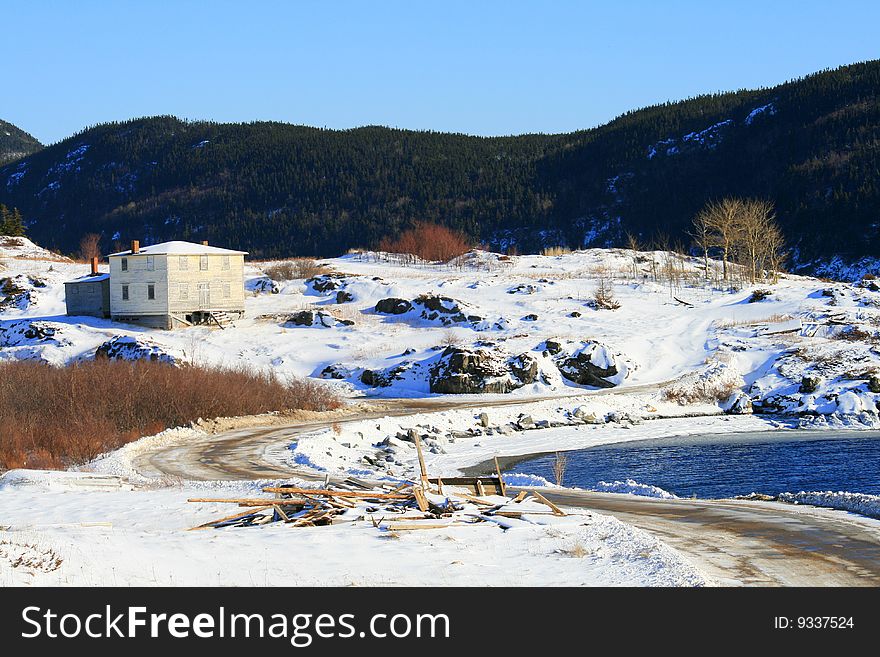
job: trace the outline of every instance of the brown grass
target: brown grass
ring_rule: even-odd
[[[472,247],[470,240],[463,234],[443,226],[426,222],[418,222],[410,229],[405,231],[395,238],[386,237],[380,242],[379,250],[385,252],[412,255],[424,260],[434,262],[447,262],[470,251]]]
[[[97,360],[62,368],[27,362],[0,363],[0,470],[22,467],[37,468],[60,468],[83,462],[145,435],[150,435],[171,427],[185,425],[200,418],[228,417],[298,409],[326,411],[341,405],[334,395],[319,384],[298,380],[288,383],[280,381],[274,374],[239,370],[190,367],[177,368],[162,363]]]
[[[328,268],[324,265],[319,263],[314,260],[306,258],[298,258],[278,263],[264,269],[264,274],[271,279],[278,282],[300,279],[304,279],[323,274],[328,272]]]

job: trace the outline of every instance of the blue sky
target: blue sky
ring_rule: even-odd
[[[0,0],[0,54],[4,63],[0,115],[48,144],[94,123],[158,114],[222,121],[275,120],[335,128],[375,124],[486,135],[567,131],[596,126],[630,109],[707,92],[771,85],[821,69],[880,57],[880,3],[873,1],[684,2],[617,2],[417,1],[177,1],[172,2]]]

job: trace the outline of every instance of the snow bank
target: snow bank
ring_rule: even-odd
[[[618,480],[611,482],[600,481],[591,490],[602,492],[629,494],[664,499],[678,499],[677,496],[656,486],[639,483],[632,479],[627,479],[623,481]]]
[[[777,498],[781,501],[796,504],[805,504],[842,510],[874,518],[880,519],[880,496],[859,493],[826,491],[822,492],[806,492],[802,491],[795,493],[783,493]]]

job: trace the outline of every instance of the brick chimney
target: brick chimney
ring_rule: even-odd
[[[140,250],[140,242],[137,240],[132,240],[131,243],[131,253],[134,254],[138,254]]]
[[[201,245],[206,246],[208,246],[208,240],[202,240],[201,243]]]
[[[98,257],[92,257],[90,261],[91,267],[91,275],[94,276],[98,274],[98,261],[99,261]]]

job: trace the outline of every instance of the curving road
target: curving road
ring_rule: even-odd
[[[843,513],[804,506],[733,500],[666,500],[632,496],[574,491],[550,493],[541,491],[560,505],[579,507],[609,514],[653,534],[681,552],[710,577],[722,585],[795,586],[880,586],[880,523]],[[170,476],[201,480],[241,480],[297,476],[317,478],[316,474],[284,468],[267,455],[272,451],[283,451],[297,434],[339,422],[457,408],[483,408],[489,405],[511,405],[529,403],[520,399],[477,401],[428,400],[388,400],[374,402],[351,417],[295,422],[285,425],[236,429],[193,441],[160,447],[135,459],[134,468],[148,476]]]

